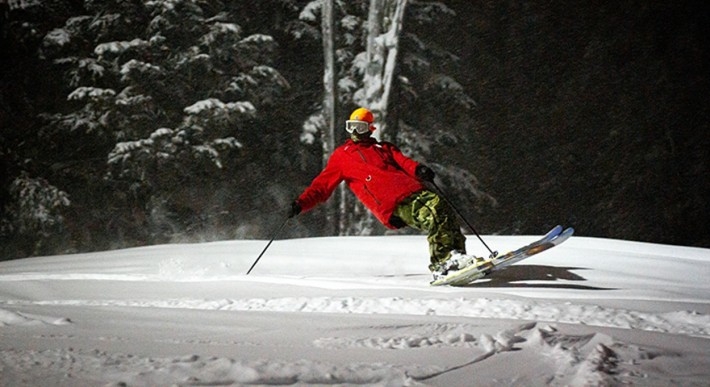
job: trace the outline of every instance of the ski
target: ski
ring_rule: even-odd
[[[484,277],[495,271],[500,270],[562,243],[571,237],[574,233],[574,229],[570,227],[566,229],[559,225],[552,229],[540,239],[525,246],[502,255],[486,259],[482,259],[471,265],[459,270],[452,272],[445,276],[437,279],[431,282],[431,286],[440,286],[445,285],[458,286],[462,286]]]

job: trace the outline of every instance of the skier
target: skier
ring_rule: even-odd
[[[433,182],[435,174],[432,169],[407,157],[392,143],[378,141],[370,136],[375,129],[373,113],[365,108],[357,108],[350,116],[345,128],[350,137],[345,143],[336,148],[322,171],[293,203],[288,214],[289,218],[311,209],[329,198],[338,184],[344,181],[357,198],[388,228],[396,229],[408,226],[427,232],[431,261],[429,268],[435,279],[466,266],[477,258],[466,255],[465,237],[462,233],[452,210],[440,196],[426,188],[423,182]]]

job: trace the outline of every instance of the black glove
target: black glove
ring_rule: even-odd
[[[432,169],[425,165],[421,164],[416,167],[415,172],[416,177],[424,181],[431,182],[433,181],[435,177],[435,173]]]
[[[294,217],[300,214],[302,210],[302,209],[298,201],[293,201],[287,215],[289,219],[290,218]]]

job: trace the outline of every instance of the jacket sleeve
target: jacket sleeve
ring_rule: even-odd
[[[304,213],[319,204],[326,201],[332,194],[339,183],[343,181],[339,159],[337,152],[334,152],[325,167],[320,173],[303,192],[298,198],[297,201]]]
[[[391,154],[395,162],[408,174],[416,178],[416,174],[415,172],[417,167],[420,163],[406,156],[393,144],[388,143],[388,147]]]

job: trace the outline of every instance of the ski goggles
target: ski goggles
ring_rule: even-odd
[[[346,120],[346,131],[351,134],[353,133],[364,134],[370,131],[370,125],[367,121],[353,120]]]

